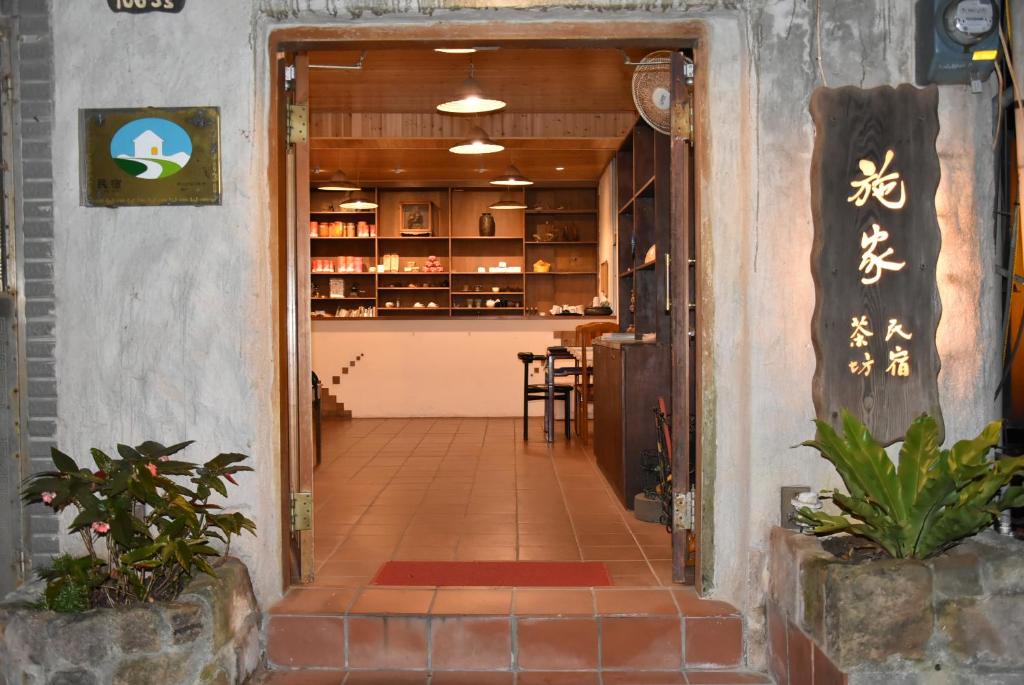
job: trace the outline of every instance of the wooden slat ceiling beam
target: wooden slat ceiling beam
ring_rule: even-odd
[[[623,52],[611,49],[504,49],[464,55],[441,54],[427,47],[415,49],[369,50],[361,70],[310,69],[310,109],[316,111],[373,112],[431,112],[437,104],[450,99],[467,76],[472,62],[476,78],[488,95],[492,93],[508,102],[507,112],[515,113],[562,112],[612,112],[632,110],[630,83],[632,68],[624,64]],[[331,65],[352,65],[358,60],[360,51],[312,52],[310,64]]]
[[[315,139],[328,138],[393,138],[437,137],[449,139],[466,137],[475,126],[480,126],[493,138],[601,138],[612,137],[623,138],[635,122],[638,116],[634,108],[622,111],[597,113],[566,112],[530,114],[497,113],[477,116],[454,116],[437,113],[371,113],[313,112],[310,122],[310,136]]]
[[[314,179],[326,180],[341,172],[364,183],[480,184],[502,173],[511,161],[536,182],[594,182],[599,178],[637,117],[629,85],[634,70],[625,64],[622,51],[607,49],[503,49],[466,55],[444,55],[427,48],[369,50],[362,70],[310,70],[310,161]],[[467,116],[447,115],[436,112],[435,105],[452,98],[468,74],[470,62],[486,96],[504,99],[509,105],[498,113]],[[463,156],[448,152],[449,146],[467,137],[474,126],[480,126],[507,150],[493,155]],[[310,64],[351,65],[359,59],[359,51],[312,52]],[[644,54],[633,50],[634,59]]]

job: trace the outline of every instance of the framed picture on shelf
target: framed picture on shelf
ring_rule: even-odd
[[[431,236],[432,232],[433,205],[431,201],[399,202],[399,226],[401,235],[410,237]]]

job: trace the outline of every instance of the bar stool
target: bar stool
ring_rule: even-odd
[[[528,441],[529,402],[541,400],[546,401],[549,393],[547,383],[531,384],[529,380],[530,366],[534,363],[546,360],[545,355],[539,355],[528,352],[521,352],[516,355],[523,364],[524,372],[523,397],[523,439]],[[562,400],[564,404],[565,437],[570,438],[572,385],[555,385],[553,391],[553,400]]]

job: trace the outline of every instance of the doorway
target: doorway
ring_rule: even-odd
[[[315,290],[315,278],[303,272],[302,265],[312,263],[317,248],[304,241],[306,224],[293,218],[309,216],[311,196],[302,192],[320,172],[330,182],[341,169],[359,185],[371,185],[378,194],[371,201],[389,193],[400,212],[406,209],[399,195],[411,192],[408,202],[428,200],[427,212],[443,213],[444,195],[435,201],[425,194],[446,186],[448,202],[453,202],[456,183],[474,189],[465,181],[477,171],[472,165],[459,169],[431,162],[437,143],[416,139],[414,145],[435,145],[410,155],[381,138],[382,129],[364,129],[364,138],[356,144],[351,127],[366,125],[368,117],[336,117],[329,123],[312,107],[307,123],[310,133],[341,125],[332,148],[293,145],[294,175],[278,174],[288,180],[280,198],[292,200],[279,217],[292,218],[296,231],[282,238],[283,247],[293,241],[293,260],[283,259],[282,270],[286,281],[294,277],[294,289],[282,305],[282,312],[292,311],[292,325],[282,326],[282,337],[295,351],[282,375],[295,381],[282,386],[295,413],[285,425],[289,453],[300,457],[289,461],[283,473],[294,486],[289,489],[313,492],[314,530],[288,534],[295,542],[288,560],[295,578],[310,579],[318,566],[334,562],[336,572],[321,576],[365,579],[373,560],[341,558],[361,555],[359,544],[346,545],[354,526],[378,526],[379,540],[356,540],[379,551],[393,545],[389,553],[400,557],[412,555],[517,557],[539,553],[570,557],[569,548],[583,558],[591,535],[606,536],[599,542],[625,542],[628,536],[636,549],[616,550],[629,558],[609,561],[645,563],[652,576],[641,583],[640,573],[631,574],[637,584],[671,582],[671,569],[664,573],[665,558],[652,559],[647,554],[664,557],[666,547],[651,540],[648,551],[634,531],[594,463],[592,448],[572,441],[545,445],[537,418],[530,421],[534,440],[520,440],[521,420],[498,416],[361,418],[348,422],[324,421],[321,436],[323,446],[320,470],[312,467],[317,442],[313,436],[312,387],[302,382],[304,368],[311,368],[317,355],[315,344],[305,345],[315,335],[303,304],[309,302]],[[697,336],[691,334],[697,326],[698,241],[694,235],[678,236],[678,227],[673,227],[671,252],[677,259],[670,299],[678,303],[669,325],[679,340],[687,341],[673,358],[674,379],[668,400],[677,410],[673,427],[679,435],[697,431],[700,395],[693,380],[699,377]],[[302,73],[313,74],[317,65],[338,66],[341,74],[363,61],[362,69],[369,69],[370,61],[359,43],[306,44],[306,53],[296,49],[293,65],[300,77],[293,80],[291,95],[277,100],[282,106],[287,99],[313,101],[314,78],[301,79]],[[624,64],[665,45],[665,40],[649,46],[630,43],[625,51],[609,46],[594,47],[592,41],[578,47],[568,43],[537,44],[521,42],[498,45],[502,50],[525,49],[565,52],[602,50],[615,53]],[[416,514],[425,514],[424,506],[440,516],[457,507],[485,518],[459,531],[434,529],[435,538],[429,537],[427,528],[410,527]],[[507,517],[522,510],[527,518],[558,510],[567,515],[568,527],[560,538],[546,536],[541,544],[530,545],[529,520]],[[341,386],[369,365],[370,354],[349,349],[346,366],[336,365],[337,373],[320,374],[329,387]],[[540,177],[529,156],[545,152],[551,141],[536,139],[507,157],[513,164],[528,168],[535,177]],[[678,464],[696,463],[694,484],[699,488],[698,438],[675,440],[674,457]],[[672,181],[693,184],[693,156],[686,150],[686,166],[672,166]],[[692,226],[694,197],[692,192],[673,198]],[[459,315],[456,296],[450,293],[443,307],[449,320]],[[448,220],[449,259],[461,257],[454,243],[455,224]],[[341,334],[353,337],[364,336],[366,322],[349,322],[357,324]],[[379,308],[384,302],[380,292],[367,290],[356,295],[366,295]],[[420,43],[393,45],[396,50],[430,50]],[[569,183],[586,180],[595,186],[599,175],[582,178],[578,168]],[[545,486],[536,492],[518,486],[542,481]],[[402,335],[400,317],[394,316],[392,335]],[[413,179],[394,181],[393,176],[411,173]],[[620,298],[617,303],[620,314],[630,305]],[[688,142],[670,146],[675,156]],[[601,154],[590,155],[600,170]],[[607,525],[622,525],[624,530],[607,530]],[[617,149],[602,159],[610,164]],[[353,99],[381,97],[362,93]],[[545,179],[556,188],[564,181]],[[678,494],[684,494],[689,486],[688,478]],[[587,522],[573,512],[595,518]],[[595,267],[594,280],[604,277]],[[317,520],[334,524],[317,527]],[[607,506],[597,492],[607,495]],[[335,478],[321,476],[333,470]],[[374,261],[380,263],[380,254],[373,254]],[[626,548],[631,545],[597,545]],[[682,556],[686,557],[685,532]],[[455,290],[454,282],[443,287]],[[529,547],[550,548],[543,552]],[[541,480],[539,473],[551,474]],[[541,295],[535,299],[547,304]],[[622,135],[615,142],[621,147]]]

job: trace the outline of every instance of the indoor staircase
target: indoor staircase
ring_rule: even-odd
[[[450,589],[384,588],[295,588],[266,616],[267,671],[258,682],[271,685],[298,684],[420,683],[469,685],[516,684],[610,685],[680,683],[771,683],[767,676],[746,671],[742,617],[731,604],[699,599],[690,588],[614,589]]]

